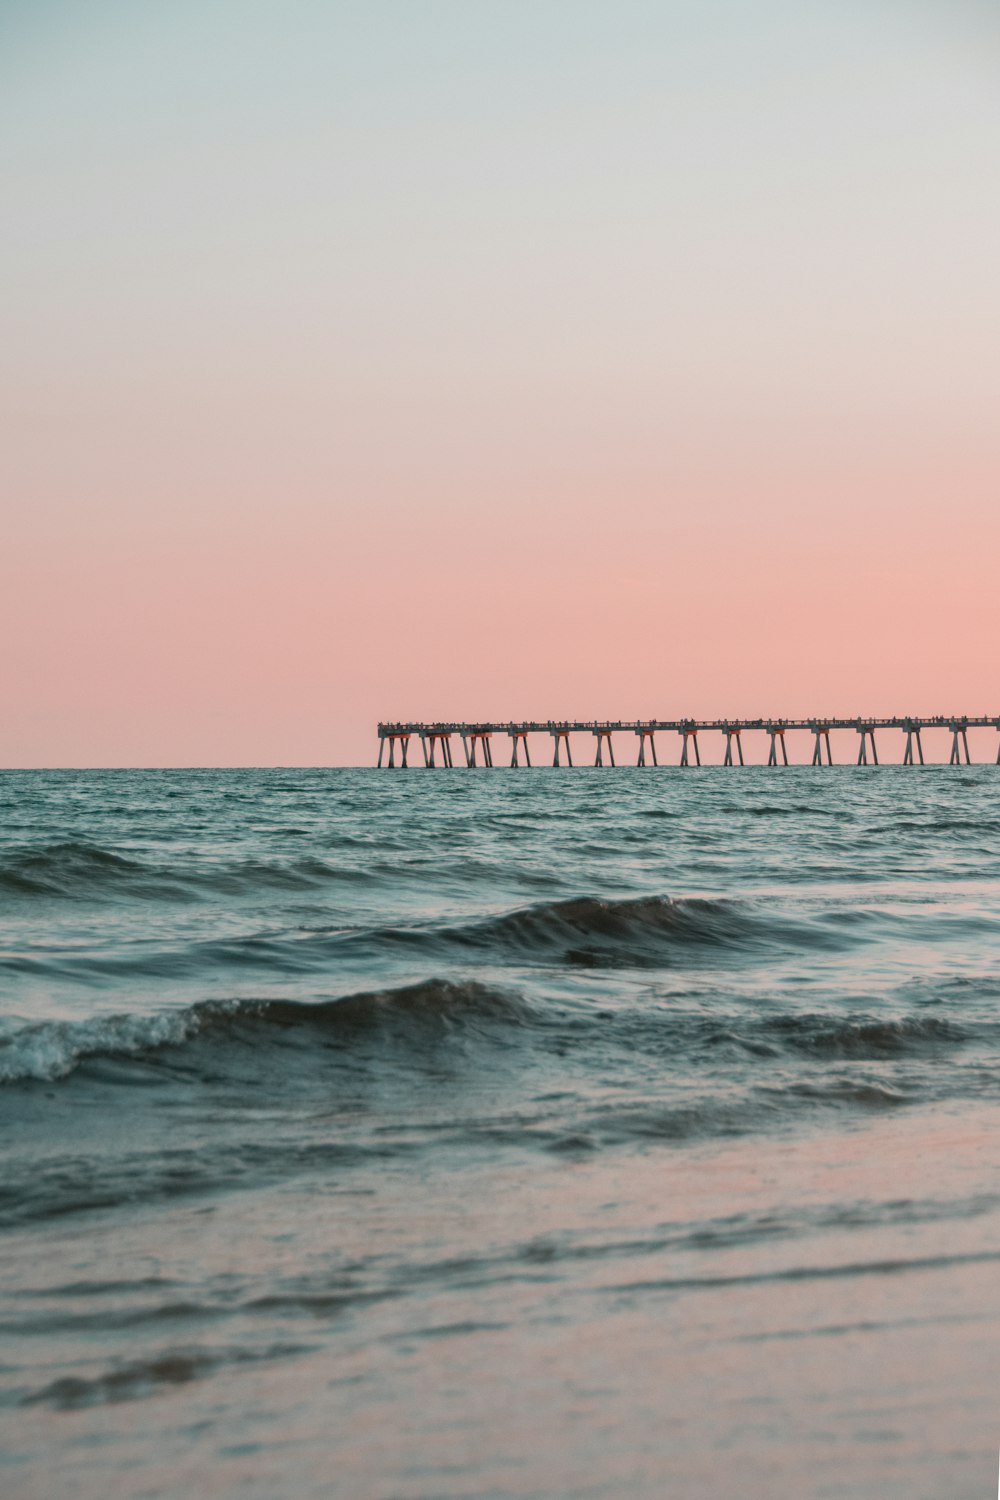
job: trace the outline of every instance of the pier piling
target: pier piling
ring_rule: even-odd
[[[477,745],[482,749],[482,765],[491,768],[493,764],[490,740],[490,732],[475,728],[467,728],[459,731],[462,740],[467,766],[471,768],[477,766]]]
[[[744,758],[740,728],[727,724],[721,726],[726,738],[726,746],[723,764],[728,767],[734,765],[733,754],[733,740],[735,739],[737,748],[739,764],[744,766]]]
[[[526,730],[509,726],[507,732],[512,742],[512,756],[510,764],[512,768],[519,766],[518,751],[519,741],[523,748],[525,759],[525,764],[530,767],[531,763]]]
[[[648,739],[654,767],[658,764],[654,733],[651,728],[640,726],[634,730],[639,739],[639,748],[637,764],[641,766],[647,765],[646,756],[646,741]]]
[[[829,726],[822,724],[814,724],[810,726],[814,735],[814,750],[811,765],[818,766],[823,764],[822,749],[825,740],[827,765],[833,764],[830,742],[830,731]]]
[[[610,730],[605,729],[595,726],[593,732],[596,739],[596,747],[595,766],[603,765],[602,750],[605,742],[611,766],[615,765],[614,753]]]
[[[921,765],[925,764],[921,738],[921,731],[922,725],[916,721],[906,721],[903,726],[906,731],[906,742],[903,759],[903,765],[914,765],[914,749],[915,747]]]
[[[560,742],[563,742],[566,752],[567,764],[571,767],[573,763],[569,739],[569,729],[552,727],[550,731],[554,741],[554,751],[553,766],[557,768],[560,764]]]
[[[698,731],[694,721],[688,721],[677,730],[683,738],[683,744],[680,765],[685,767],[689,765],[689,743],[693,749],[696,765],[700,767],[701,762],[697,735]]]
[[[952,732],[952,743],[949,764],[957,765],[962,764],[960,747],[964,749],[966,764],[971,764],[967,735],[967,721],[959,720],[948,725]]]
[[[857,765],[868,765],[867,752],[867,742],[870,740],[873,765],[879,765],[873,725],[869,723],[863,723],[858,721],[855,725],[860,737]]]
[[[395,750],[397,743],[400,747],[402,768],[407,768],[407,753],[410,736],[410,732],[387,732],[383,734],[380,727],[380,738],[379,765],[381,766],[386,739],[389,745],[388,768],[396,769]]]
[[[768,730],[770,741],[769,755],[767,765],[772,766],[778,765],[777,750],[777,745],[780,739],[781,752],[783,763],[786,767],[789,763],[785,741],[785,731],[783,726],[777,725],[769,725]]]

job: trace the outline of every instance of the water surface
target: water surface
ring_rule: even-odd
[[[971,1497],[993,1493],[998,1439],[994,1380],[1000,1295],[1000,782],[995,768],[759,768],[692,770],[22,772],[0,774],[0,1288],[0,1491],[6,1496],[364,1496],[366,1500],[770,1496]]]

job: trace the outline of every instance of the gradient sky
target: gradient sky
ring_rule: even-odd
[[[0,26],[0,765],[330,764],[371,761],[377,718],[1000,712],[996,631],[1000,514],[1000,9],[989,0],[331,0],[1,0]]]

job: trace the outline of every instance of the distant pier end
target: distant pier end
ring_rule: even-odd
[[[768,737],[768,766],[790,765],[784,734],[790,730],[808,731],[815,737],[811,765],[833,765],[829,733],[835,729],[855,730],[859,737],[856,765],[879,764],[875,732],[895,730],[905,735],[902,764],[925,764],[921,732],[929,728],[949,730],[952,736],[949,765],[971,764],[967,733],[970,728],[995,728],[1000,734],[1000,715],[976,717],[950,716],[869,718],[607,721],[546,721],[465,723],[378,723],[378,768],[408,768],[411,741],[418,741],[424,767],[454,767],[453,743],[461,742],[465,767],[494,767],[493,738],[510,739],[510,767],[532,766],[528,736],[539,736],[552,745],[552,766],[573,765],[570,735],[591,736],[595,746],[594,765],[616,765],[612,735],[634,736],[638,741],[637,766],[659,766],[655,735],[676,734],[681,740],[680,766],[701,766],[699,735],[718,733],[725,738],[724,766],[745,765],[742,734],[756,732]],[[995,764],[1000,765],[1000,746]]]

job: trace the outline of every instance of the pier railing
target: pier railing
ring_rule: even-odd
[[[493,736],[510,738],[511,748],[510,766],[532,765],[528,736],[548,736],[552,743],[552,765],[573,765],[570,736],[593,736],[596,765],[616,765],[613,736],[632,735],[638,740],[636,765],[658,765],[656,734],[676,734],[681,738],[680,766],[701,765],[699,735],[719,733],[725,737],[724,766],[745,765],[742,735],[760,732],[768,737],[768,766],[790,765],[785,738],[787,731],[809,731],[814,737],[811,765],[833,764],[830,740],[831,730],[853,730],[859,735],[856,765],[879,764],[875,731],[897,730],[905,735],[902,764],[925,764],[921,733],[927,729],[947,729],[952,735],[949,765],[971,764],[967,733],[970,728],[994,728],[1000,735],[1000,715],[869,718],[747,719],[691,719],[636,721],[524,721],[470,723],[462,722],[387,722],[378,724],[378,767],[408,767],[410,741],[418,740],[425,767],[453,767],[453,740],[461,740],[464,765],[493,767]],[[1000,766],[1000,747],[995,761]]]

